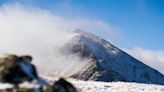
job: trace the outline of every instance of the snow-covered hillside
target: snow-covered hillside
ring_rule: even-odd
[[[164,84],[164,76],[160,73],[154,69],[148,66],[129,55],[119,49],[110,43],[105,40],[98,37],[90,33],[79,30],[72,31],[77,34],[64,45],[59,49],[60,54],[62,54],[64,58],[65,57],[69,57],[69,55],[75,55],[75,57],[79,57],[81,61],[76,61],[84,63],[85,61],[85,66],[81,65],[81,67],[69,64],[69,60],[67,65],[69,68],[69,66],[80,69],[81,70],[76,73],[74,73],[71,77],[84,80],[88,80],[105,81],[107,82],[112,81],[119,81],[134,82],[145,83],[160,84]]]

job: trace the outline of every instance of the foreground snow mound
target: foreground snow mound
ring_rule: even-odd
[[[81,67],[79,67],[73,66],[76,68],[80,68],[80,72],[79,70],[78,72],[73,74],[71,77],[84,80],[92,80],[109,82],[110,81],[121,81],[132,82],[145,83],[160,84],[164,84],[164,77],[161,73],[150,67],[141,62],[129,55],[124,52],[113,45],[107,41],[94,35],[90,33],[79,30],[76,30],[72,32],[74,32],[77,34],[62,47],[61,46],[60,52],[63,56],[74,55],[80,57],[81,62],[85,62],[81,60],[86,60],[85,63],[86,63],[85,66]],[[66,65],[69,66],[70,64]]]

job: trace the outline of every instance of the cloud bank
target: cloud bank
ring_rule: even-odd
[[[79,71],[80,67],[84,67],[87,63],[86,60],[81,60],[84,62],[79,62],[79,58],[73,55],[68,57],[69,56],[64,56],[56,54],[58,49],[75,35],[77,35],[67,31],[75,30],[73,29],[79,29],[86,30],[90,32],[96,32],[100,30],[106,32],[110,32],[111,31],[111,27],[107,24],[103,22],[98,20],[80,19],[68,19],[52,13],[46,10],[36,8],[32,7],[28,7],[28,8],[19,4],[15,4],[13,5],[4,5],[0,7],[0,54],[7,53],[14,53],[20,55],[25,54],[29,54],[33,56],[34,56],[34,62],[37,66],[40,72],[50,74],[48,73],[58,72],[62,75],[70,75],[78,71]]]
[[[123,49],[123,50],[131,55],[137,59],[150,66],[157,70],[163,74],[164,74],[164,66],[163,68],[164,64],[164,51],[162,50],[157,51],[153,50],[150,50],[144,49],[140,47],[134,47],[134,48],[130,50],[128,49]]]

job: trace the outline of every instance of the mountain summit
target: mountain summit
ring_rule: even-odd
[[[74,73],[71,77],[84,80],[88,80],[103,81],[107,82],[114,81],[136,82],[141,83],[162,84],[164,84],[164,77],[161,73],[154,69],[148,66],[136,59],[126,53],[113,45],[107,41],[90,33],[79,30],[75,30],[77,31],[72,31],[77,34],[63,46],[60,50],[60,51],[63,55],[74,54],[78,55],[79,56],[81,60],[86,59],[88,59],[88,61],[86,65],[81,68],[79,72]],[[82,61],[80,62],[85,62],[83,61]]]

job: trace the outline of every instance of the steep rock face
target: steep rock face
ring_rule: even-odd
[[[90,60],[87,65],[82,70],[75,74],[70,77],[73,77],[78,79],[87,80],[106,81],[121,81],[134,82],[145,83],[160,84],[164,84],[164,77],[161,73],[150,67],[146,65],[138,60],[127,54],[121,50],[114,46],[110,43],[109,42],[94,35],[93,34],[81,31],[77,30],[79,31],[73,31],[78,34],[71,40],[61,49],[61,53],[66,54],[77,54],[83,59],[88,59]]]

